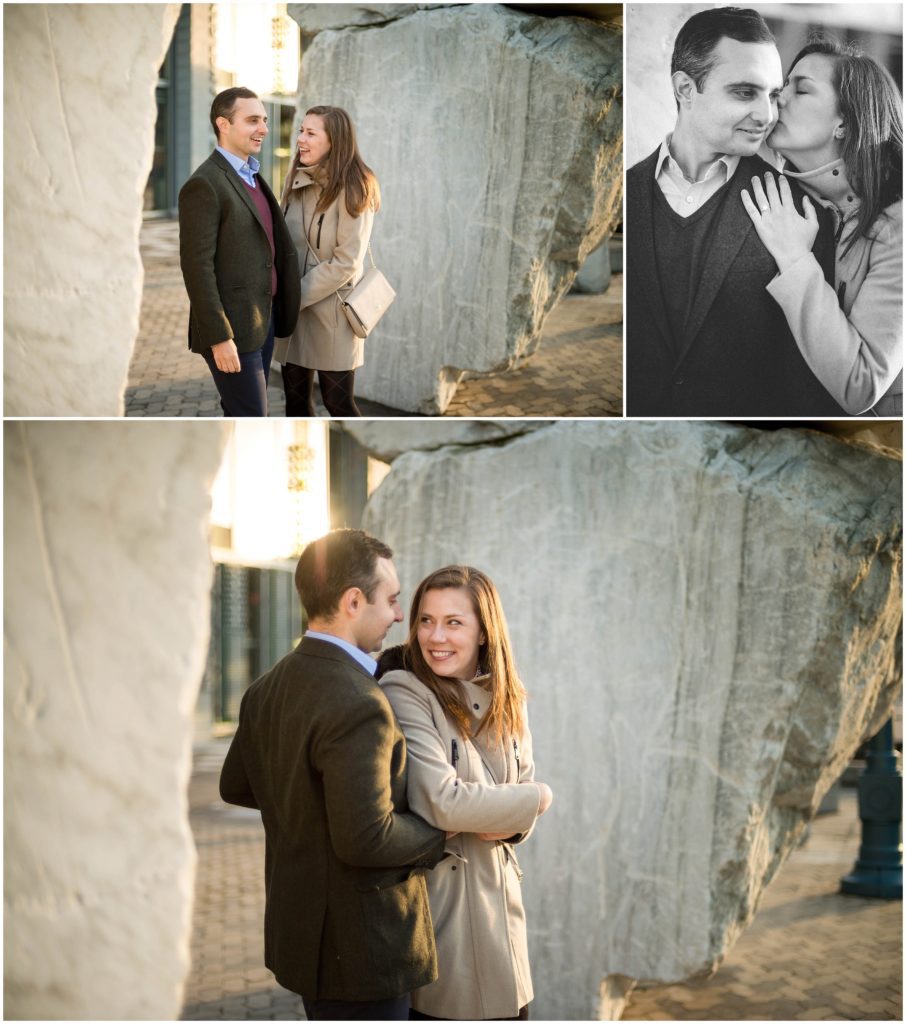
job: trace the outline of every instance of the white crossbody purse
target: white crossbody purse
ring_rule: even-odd
[[[367,338],[396,296],[396,292],[375,265],[369,240],[368,253],[372,266],[366,270],[358,283],[354,286],[345,299],[336,292],[344,314],[355,336],[361,339]],[[306,229],[305,234],[308,247],[318,264],[322,262],[318,257],[310,243]]]

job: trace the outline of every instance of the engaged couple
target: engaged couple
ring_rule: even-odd
[[[764,19],[755,10],[727,7],[703,11],[690,17],[676,36],[670,70],[677,111],[675,127],[658,149],[626,174],[627,286],[626,371],[628,416],[900,416],[902,412],[902,99],[888,71],[869,55],[827,39],[808,44],[793,58],[784,77],[775,41]]]
[[[347,112],[338,107],[316,106],[307,111],[298,134],[296,152],[278,203],[260,172],[257,158],[268,129],[264,105],[254,92],[237,86],[216,95],[209,116],[218,142],[214,152],[186,182],[179,194],[180,264],[190,301],[189,348],[204,357],[217,387],[225,416],[267,416],[267,384],[273,358],[281,363],[287,416],[316,416],[312,389],[316,371],[323,401],[331,416],[360,416],[354,397],[354,370],[363,364],[366,328],[347,312],[354,287],[362,281],[374,215],[380,207],[380,186],[358,152],[354,128]],[[373,309],[373,283],[365,297]]]
[[[299,559],[295,581],[309,626],[298,647],[248,689],[241,703],[238,728],[223,766],[220,789],[225,801],[260,809],[266,836],[265,962],[282,986],[301,995],[308,1020],[527,1019],[532,990],[516,845],[525,841],[553,800],[549,786],[536,781],[524,689],[517,674],[503,611],[494,583],[480,570],[461,565],[441,567],[421,582],[412,596],[407,641],[373,659],[393,623],[402,621],[399,584],[388,546],[360,530],[337,530],[308,545]]]

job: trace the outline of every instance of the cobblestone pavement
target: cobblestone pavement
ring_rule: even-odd
[[[622,275],[615,275],[606,296],[567,295],[547,319],[540,349],[521,367],[505,374],[465,381],[460,385],[446,416],[622,416]],[[221,415],[218,395],[203,359],[186,348],[188,302],[178,264],[178,223],[174,220],[148,220],[141,227],[140,249],[145,272],[139,334],[129,371],[125,400],[126,416],[167,417],[205,417]],[[270,416],[284,416],[284,402],[278,366],[274,363],[268,395]],[[407,416],[413,415],[370,400],[357,398],[360,409],[368,417]],[[328,415],[318,400],[318,415]]]
[[[758,914],[714,977],[701,983],[672,986],[634,994],[623,1017],[632,1020],[864,1020],[902,1020],[902,903],[838,895],[839,878],[851,869],[858,849],[859,831],[854,790],[843,790],[838,813],[816,818],[806,842],[791,856],[766,891]],[[190,821],[198,853],[196,892],[191,943],[192,967],[186,988],[182,1020],[305,1019],[299,997],[281,988],[263,964],[264,840],[259,813],[222,804],[217,793],[218,775],[228,742],[215,740],[196,749],[189,794]]]

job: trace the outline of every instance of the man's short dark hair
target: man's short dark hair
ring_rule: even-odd
[[[387,545],[362,530],[354,529],[339,529],[331,532],[307,545],[300,557],[295,573],[295,583],[303,606],[309,619],[320,617],[330,618],[336,613],[343,593],[351,587],[358,587],[364,594],[367,601],[371,603],[378,585],[377,562],[379,558],[392,559],[392,551]]]
[[[219,133],[216,122],[218,117],[225,117],[231,124],[237,100],[242,98],[251,99],[257,99],[258,95],[248,88],[242,87],[231,87],[216,95],[212,104],[210,114],[210,121],[216,137],[219,142]]]
[[[714,51],[722,38],[727,37],[744,43],[775,43],[775,39],[762,16],[756,10],[731,7],[723,7],[699,12],[688,19],[682,27],[675,40],[671,64],[671,76],[678,71],[685,72],[695,83],[698,93],[703,90],[705,80],[716,62]]]

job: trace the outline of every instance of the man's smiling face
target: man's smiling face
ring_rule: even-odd
[[[781,61],[776,47],[769,43],[745,43],[724,36],[712,51],[716,62],[705,78],[702,91],[686,90],[687,101],[681,100],[681,117],[685,130],[701,152],[708,152],[715,159],[722,155],[748,156],[755,154],[775,122],[777,115],[777,99],[783,83]]]

